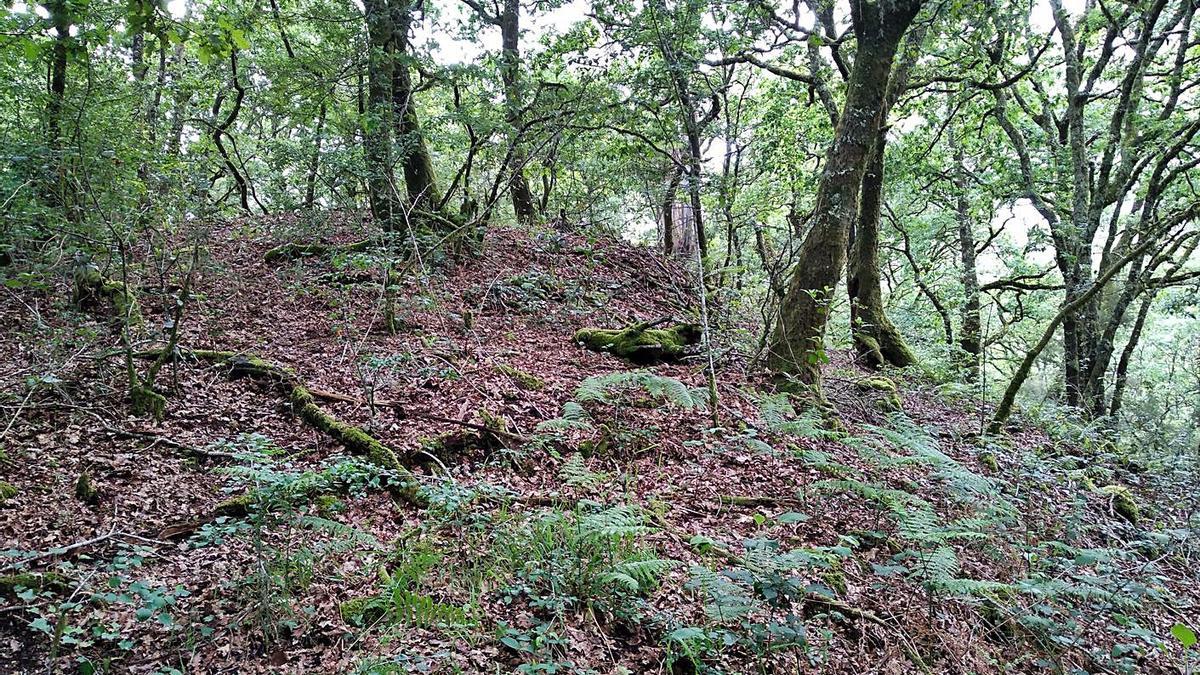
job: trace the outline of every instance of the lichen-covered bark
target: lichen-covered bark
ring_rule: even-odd
[[[811,386],[820,400],[820,364],[823,359],[824,339],[833,293],[846,262],[849,231],[856,215],[859,192],[871,150],[879,133],[891,67],[902,37],[922,4],[921,0],[902,0],[888,4],[854,3],[852,16],[859,49],[848,84],[846,100],[818,186],[811,228],[801,247],[799,258],[781,306],[780,316],[771,340],[767,361],[768,367],[778,375]]]
[[[915,356],[884,310],[879,258],[879,224],[884,178],[884,139],[880,136],[871,152],[870,160],[863,178],[857,223],[849,264],[848,287],[851,304],[851,330],[859,360],[871,367],[879,367],[887,364],[904,368],[917,362]]]

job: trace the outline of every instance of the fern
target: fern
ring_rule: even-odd
[[[688,386],[676,379],[662,376],[643,370],[625,372],[618,372],[586,378],[577,388],[574,400],[579,403],[616,403],[619,395],[631,390],[641,389],[654,398],[685,409],[700,407],[699,401]]]
[[[586,461],[580,453],[575,453],[568,458],[560,470],[559,477],[568,486],[587,489],[596,487],[610,479],[611,475],[604,472],[593,472],[589,470]]]
[[[638,594],[644,593],[654,588],[662,575],[666,573],[675,563],[675,561],[656,558],[624,561],[615,565],[611,571],[601,577],[605,583],[615,583],[623,587],[631,593]]]
[[[591,415],[578,403],[574,401],[568,401],[563,406],[559,417],[540,423],[537,427],[538,431],[543,432],[580,430],[589,430],[593,428]]]
[[[787,394],[761,394],[747,391],[747,395],[758,407],[762,418],[770,432],[781,435],[793,435],[805,438],[827,440],[838,439],[842,434],[824,428],[820,413],[813,409],[807,409],[801,413],[796,412]]]
[[[626,505],[618,505],[599,512],[582,516],[579,520],[578,526],[581,537],[592,540],[603,539],[613,540],[618,539],[632,538],[653,532],[655,530],[644,525],[644,519],[640,511],[637,507]]]
[[[691,579],[686,586],[701,593],[705,597],[704,610],[709,618],[719,623],[725,623],[740,620],[759,609],[759,604],[742,586],[704,566],[691,566],[690,571]]]
[[[390,611],[393,622],[424,628],[443,627],[460,627],[474,625],[476,622],[464,608],[438,602],[429,596],[418,594],[399,587],[392,590]]]

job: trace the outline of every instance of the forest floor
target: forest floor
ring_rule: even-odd
[[[281,242],[314,236],[311,228],[289,217],[233,223],[218,231],[181,326],[181,348],[237,351],[290,367],[319,397],[320,407],[374,435],[422,479],[425,503],[414,505],[385,489],[390,478],[303,422],[278,388],[250,377],[230,378],[230,365],[182,358],[157,378],[168,402],[161,422],[131,415],[119,334],[101,307],[84,314],[70,307],[68,285],[9,287],[0,298],[0,479],[11,486],[0,506],[0,672],[135,672],[624,672],[1097,672],[1123,669],[1176,673],[1185,657],[1170,627],[1197,614],[1193,544],[1175,542],[1170,496],[1155,495],[1136,467],[1104,466],[1093,449],[1071,447],[1035,429],[1016,428],[1002,438],[979,438],[979,405],[918,375],[897,376],[898,402],[881,379],[836,355],[827,367],[829,394],[846,428],[832,433],[771,395],[727,339],[719,352],[717,425],[704,405],[704,358],[640,369],[572,342],[581,326],[617,327],[691,312],[687,270],[618,240],[556,231],[489,230],[481,253],[406,271],[398,298],[400,332],[382,331],[380,275],[367,254],[266,263],[263,253]],[[1125,493],[1107,485],[1129,486],[1142,511],[1136,525],[1120,517]],[[162,326],[161,302],[145,294],[146,326]],[[335,239],[350,241],[362,226],[341,213]]]

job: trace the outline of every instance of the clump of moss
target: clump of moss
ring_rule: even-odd
[[[982,464],[991,471],[995,472],[999,470],[998,462],[996,456],[990,452],[985,452],[979,455],[979,459]]]
[[[166,398],[148,386],[138,385],[131,388],[130,394],[133,411],[135,415],[148,415],[160,423],[165,415]]]
[[[249,507],[254,503],[254,496],[248,493],[247,494],[236,496],[218,503],[214,509],[214,513],[218,516],[223,516],[235,518],[241,518],[248,514]]]
[[[62,575],[52,572],[43,573],[22,572],[0,576],[0,596],[15,596],[22,589],[43,590],[61,592],[69,588],[68,582]]]
[[[74,494],[79,500],[90,505],[95,505],[99,500],[99,491],[93,483],[89,475],[85,471],[79,475],[75,485]]]
[[[1114,484],[1101,487],[1097,491],[1107,499],[1111,511],[1132,524],[1137,524],[1140,515],[1139,508],[1130,491],[1124,486]]]
[[[680,324],[666,329],[643,329],[636,327],[623,330],[613,330],[594,328],[584,328],[577,331],[574,336],[574,341],[593,351],[607,352],[640,365],[647,365],[678,360],[686,354],[687,347],[698,344],[701,338],[701,330],[696,324]]]
[[[821,577],[825,584],[838,595],[845,596],[848,590],[846,578],[841,566],[840,561],[834,561],[829,570],[823,573]]]
[[[877,376],[860,379],[855,384],[858,390],[863,393],[874,393],[880,395],[877,404],[883,412],[897,412],[902,409],[903,403],[894,381],[886,377]]]
[[[505,364],[498,364],[496,367],[498,371],[507,376],[517,384],[521,388],[528,391],[541,391],[546,387],[546,383],[541,379],[512,366]]]
[[[343,504],[341,500],[336,496],[331,494],[324,494],[317,496],[314,500],[314,504],[320,514],[324,515],[335,514],[342,510]]]
[[[6,482],[0,481],[0,505],[2,505],[9,499],[16,496],[19,492],[18,488],[11,484]]]

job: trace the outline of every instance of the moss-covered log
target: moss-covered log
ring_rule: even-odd
[[[649,328],[645,323],[622,330],[613,330],[594,328],[582,328],[573,335],[576,342],[593,351],[606,352],[640,365],[647,365],[676,361],[688,354],[688,347],[699,344],[702,334],[700,327],[694,324],[679,324],[665,329]]]
[[[337,253],[354,252],[362,252],[368,250],[374,243],[369,239],[343,244],[325,244],[315,243],[311,244],[287,243],[268,250],[263,259],[268,262],[281,262],[307,256],[330,256]]]
[[[274,384],[290,400],[294,411],[304,422],[326,434],[353,454],[364,457],[373,464],[394,473],[393,492],[409,503],[421,504],[419,481],[399,461],[394,451],[358,427],[345,423],[317,405],[313,395],[295,372],[290,369],[258,357],[229,351],[191,350],[182,353],[182,357],[225,365],[229,368],[229,378],[248,377]],[[148,357],[158,355],[155,351],[139,354]]]

